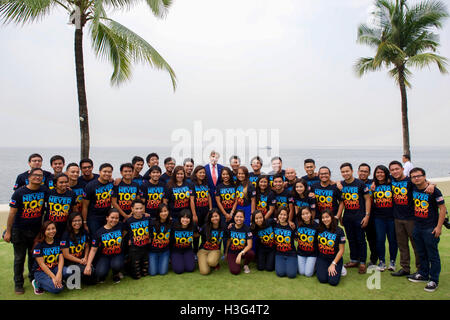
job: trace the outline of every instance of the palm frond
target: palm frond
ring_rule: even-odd
[[[373,47],[377,48],[380,45],[382,36],[382,31],[379,29],[371,28],[365,24],[361,24],[358,29],[357,42],[361,44],[366,44]]]
[[[409,58],[407,62],[407,66],[414,67],[423,68],[431,65],[432,64],[436,63],[440,72],[443,73],[448,73],[447,69],[446,68],[447,63],[447,59],[444,57],[437,55],[433,53],[421,53],[423,54],[418,54]]]
[[[176,88],[176,76],[173,69],[170,66],[164,59],[148,42],[132,31],[121,24],[111,19],[107,19],[112,32],[123,41],[126,46],[127,56],[133,61],[139,63],[149,64],[150,66],[158,69],[167,71],[170,75],[174,91]]]
[[[371,71],[376,71],[380,70],[382,66],[380,65],[375,65],[374,62],[374,58],[367,57],[358,59],[354,66],[354,72],[358,75],[356,76],[361,77],[365,74]]]
[[[446,7],[442,2],[438,1],[424,1],[411,7],[406,16],[407,20],[414,28],[418,32],[431,28],[429,27],[442,28],[443,19],[449,17]]]
[[[155,16],[160,18],[164,18],[167,14],[169,9],[173,2],[173,0],[146,0],[146,2]]]
[[[22,24],[31,23],[40,20],[50,13],[51,9],[58,4],[52,0],[0,0],[0,20],[5,24],[11,23]]]
[[[409,69],[405,68],[403,70],[403,79],[406,86],[406,87],[411,88],[412,86],[409,80],[412,74]],[[389,74],[396,82],[398,85],[400,82],[400,76],[399,69],[396,67],[389,71]]]
[[[405,59],[406,59],[406,55],[403,50],[399,48],[396,44],[387,41],[383,41],[378,48],[376,55],[374,58],[374,64],[376,65],[380,65],[384,62],[392,62],[392,63],[397,65],[402,64]]]
[[[111,77],[111,85],[117,85],[131,78],[131,59],[128,53],[127,47],[128,47],[126,40],[116,34],[112,29],[101,22],[91,24],[92,45],[97,55],[111,63],[113,67],[113,73]]]

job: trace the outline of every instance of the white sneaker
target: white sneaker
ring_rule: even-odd
[[[395,262],[391,261],[389,266],[388,269],[390,271],[395,271]]]
[[[243,269],[244,267],[244,273],[248,274],[249,272],[250,274],[250,267],[249,269],[248,265],[244,265]]]
[[[346,276],[347,274],[347,269],[343,266],[342,265],[341,276]]]

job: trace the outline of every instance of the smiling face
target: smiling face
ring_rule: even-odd
[[[218,212],[214,212],[211,217],[211,222],[213,225],[214,226],[218,226],[220,222],[220,214]]]
[[[378,181],[380,182],[384,182],[386,178],[386,176],[383,170],[379,169],[378,168],[375,172],[375,176]]]
[[[366,181],[368,178],[370,174],[370,170],[369,167],[365,166],[360,166],[358,170],[358,178],[363,181]]]
[[[100,179],[104,181],[110,181],[112,177],[112,175],[113,169],[110,167],[104,167],[100,172],[99,170]]]
[[[67,177],[63,176],[56,181],[56,185],[55,186],[57,190],[59,193],[63,193],[67,191],[69,185],[69,181]]]
[[[278,215],[278,221],[281,223],[285,223],[287,222],[288,214],[286,210],[281,210]]]
[[[237,176],[238,181],[243,182],[246,180],[246,176],[245,172],[241,169],[238,169]]]
[[[279,177],[273,180],[273,186],[275,190],[279,191],[283,189],[283,179]]]
[[[288,181],[292,181],[296,179],[296,173],[295,169],[291,168],[287,168],[285,172],[285,176]]]
[[[41,170],[37,170],[30,174],[28,178],[30,184],[39,185],[42,183],[43,179],[43,171]]]
[[[70,166],[66,172],[71,182],[72,181],[77,181],[80,173],[80,170],[78,166]]]
[[[282,168],[282,162],[278,159],[276,159],[271,162],[271,163],[273,171],[278,173],[281,172]]]
[[[57,231],[56,227],[54,223],[50,223],[47,227],[45,231],[45,237],[49,239],[53,239],[55,236]]]
[[[82,175],[86,177],[90,177],[92,174],[93,169],[93,165],[88,162],[83,162],[81,165],[81,169]]]
[[[176,165],[174,160],[171,160],[164,164],[164,165],[166,169],[166,170],[168,173],[172,173],[174,169],[175,165]]]
[[[145,212],[145,208],[144,204],[140,203],[135,203],[133,207],[132,208],[132,213],[135,218],[138,219],[142,218]]]
[[[190,176],[191,175],[194,168],[194,164],[192,162],[188,162],[184,165],[184,169],[187,176]]]
[[[353,175],[353,170],[348,166],[346,166],[340,169],[343,179],[347,181],[352,179]]]
[[[184,171],[183,170],[179,170],[178,172],[177,170],[176,176],[176,180],[178,183],[182,183],[185,177]]]
[[[304,222],[306,223],[310,223],[312,217],[312,213],[307,209],[303,209],[301,213],[301,217]]]
[[[78,215],[74,217],[71,224],[73,229],[76,230],[80,230],[82,226],[82,217],[79,215]]]
[[[295,190],[298,194],[302,195],[305,190],[305,187],[304,186],[301,182],[297,182],[295,185]]]
[[[135,171],[138,173],[140,173],[142,170],[144,166],[144,162],[142,161],[137,161],[134,165],[134,167],[133,165]]]
[[[234,218],[236,226],[240,226],[239,227],[243,225],[244,220],[244,216],[243,212],[239,211],[235,214]]]
[[[240,167],[240,163],[238,159],[231,159],[230,164],[231,167],[233,171],[239,170],[237,169]]]
[[[187,227],[189,224],[191,220],[188,216],[182,216],[180,219],[180,220],[182,227]]]
[[[316,168],[315,164],[311,162],[307,162],[309,163],[304,164],[304,169],[307,175],[309,176],[313,176],[314,174],[314,172]]]
[[[258,212],[255,216],[254,220],[256,225],[261,227],[263,225],[264,219],[263,214],[260,212]]]
[[[326,168],[321,168],[319,171],[319,178],[322,183],[328,183],[330,180],[330,171]]]
[[[260,161],[256,159],[255,159],[251,162],[251,166],[254,172],[258,172],[260,171],[262,166]]]
[[[324,212],[323,212],[321,217],[322,221],[327,228],[329,228],[331,224],[333,218],[328,214],[330,213]]]
[[[113,212],[108,215],[106,219],[107,223],[110,227],[113,227],[117,225],[119,221],[119,213],[117,212]]]
[[[160,221],[164,222],[165,221],[166,221],[169,215],[169,212],[167,207],[163,207],[161,210],[160,215],[159,213],[160,219]]]
[[[230,181],[230,177],[229,173],[225,170],[222,170],[221,177],[223,182],[225,183],[229,183]]]
[[[389,168],[391,174],[393,178],[398,179],[396,180],[401,179],[404,173],[404,168],[401,166],[397,164],[392,164]]]
[[[42,158],[40,157],[34,157],[30,159],[29,163],[28,163],[31,169],[37,168],[41,168],[42,166]]]
[[[197,179],[200,181],[204,181],[205,177],[206,177],[206,173],[205,169],[200,169],[196,174]]]
[[[63,160],[59,159],[56,160],[54,160],[51,164],[52,169],[53,169],[55,174],[63,172],[64,164]]]
[[[124,167],[121,172],[121,174],[123,178],[123,179],[127,180],[127,181],[132,179],[133,173],[133,169],[129,167]]]
[[[269,183],[267,178],[264,178],[260,179],[260,180],[258,184],[261,191],[263,191],[267,189]]]
[[[159,179],[161,175],[161,174],[158,170],[154,170],[150,173],[150,177],[153,182],[157,182]]]

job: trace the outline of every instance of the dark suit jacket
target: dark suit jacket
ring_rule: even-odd
[[[217,205],[215,199],[215,194],[216,186],[221,183],[221,173],[224,166],[217,164],[217,181],[216,185],[214,185],[211,173],[211,167],[210,163],[209,163],[205,165],[206,173],[208,184],[209,190],[210,188],[210,193],[213,207],[217,207]]]

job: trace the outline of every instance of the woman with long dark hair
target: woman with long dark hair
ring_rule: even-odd
[[[256,182],[255,209],[261,211],[264,215],[265,220],[266,220],[273,216],[275,210],[275,206],[276,202],[274,193],[271,190],[269,183],[269,175],[260,175]]]
[[[33,269],[34,275],[34,280],[31,282],[34,289],[34,293],[38,295],[42,294],[46,291],[53,293],[58,293],[62,291],[64,287],[62,280],[67,277],[66,269],[64,266],[64,259],[61,253],[59,240],[55,238],[57,231],[55,223],[51,221],[45,221],[35,239],[33,250],[33,257],[35,260]]]
[[[316,201],[315,197],[310,197],[309,194],[310,192],[307,181],[302,178],[300,179],[296,179],[293,185],[292,192],[292,201],[289,205],[291,214],[290,221],[294,221],[300,212],[300,209],[307,206],[312,214],[312,219],[315,220],[315,213]]]
[[[184,209],[179,214],[179,220],[174,223],[171,233],[171,262],[173,271],[178,274],[186,272],[193,272],[195,268],[195,256],[193,250],[193,242],[194,236],[198,236],[198,229],[196,224],[192,220],[192,214],[190,210]]]
[[[296,229],[298,245],[297,248],[298,270],[299,274],[309,277],[313,276],[317,258],[317,234],[318,224],[313,219],[313,215],[309,207],[301,207],[297,215],[297,225]]]
[[[174,221],[178,221],[178,216],[182,209],[186,209],[190,210],[190,199],[192,192],[190,184],[186,182],[186,178],[183,166],[176,166],[165,188],[163,200],[165,204],[169,205],[169,210]]]
[[[282,277],[295,278],[297,274],[297,266],[298,268],[297,256],[295,246],[296,233],[294,228],[289,224],[289,209],[285,207],[281,207],[277,209],[276,216],[277,223],[274,226],[274,242],[276,251],[275,256],[275,268],[277,276]]]
[[[80,212],[73,212],[69,217],[66,230],[61,239],[60,244],[64,258],[65,266],[76,265],[80,268],[81,273],[83,273],[87,264],[90,248],[90,239],[89,235],[83,227],[82,216]],[[88,277],[89,283],[92,279]],[[83,275],[85,279],[87,277]]]
[[[192,195],[190,198],[190,206],[193,217],[193,221],[199,226],[203,226],[205,222],[205,219],[208,213],[212,208],[212,201],[209,188],[207,182],[206,174],[206,170],[204,166],[197,166],[194,170],[192,174],[191,182],[192,190]],[[194,251],[195,255],[198,251],[199,243],[199,237],[194,238]]]
[[[252,222],[250,227],[251,233],[252,231],[254,241],[256,242],[255,247],[257,263],[257,267],[259,271],[273,271],[275,268],[275,253],[274,238],[273,223],[273,219],[270,218],[266,220],[263,212],[259,210],[255,210],[252,215]]]
[[[345,243],[346,239],[343,230],[338,225],[338,223],[330,209],[325,209],[322,213],[320,223],[318,229],[318,257],[316,263],[316,272],[318,279],[321,283],[328,283],[333,286],[338,285],[342,273],[343,263],[343,256],[345,248]]]
[[[244,225],[250,226],[251,220],[251,215],[255,208],[255,198],[256,192],[254,187],[249,181],[249,174],[248,169],[244,166],[240,166],[237,171],[236,190],[236,201],[232,210],[233,211],[239,210],[243,210],[245,213]]]
[[[163,275],[167,275],[170,255],[170,236],[172,228],[172,221],[168,206],[162,203],[157,207],[156,218],[152,223],[149,231],[152,235],[150,244],[149,255],[149,271],[151,276],[154,276],[158,274]]]
[[[97,231],[92,240],[92,247],[89,254],[87,264],[83,274],[92,275],[92,265],[95,255],[99,250],[99,256],[95,268],[95,275],[98,282],[104,282],[110,270],[112,270],[114,283],[120,283],[120,271],[123,267],[124,263],[124,258],[122,250],[122,241],[124,236],[123,225],[119,220],[120,212],[116,209],[110,209],[106,217],[106,224]]]
[[[221,172],[221,183],[216,187],[216,191],[215,195],[217,206],[223,218],[223,221],[227,223],[231,222],[234,213],[233,208],[235,203],[236,197],[236,188],[233,179],[233,174],[230,168],[224,167]]]
[[[224,233],[224,226],[221,222],[220,214],[217,208],[213,208],[215,209],[210,210],[206,218],[206,222],[200,229],[200,234],[202,239],[200,248],[197,254],[198,258],[198,262],[199,270],[202,275],[206,275],[210,273],[212,267],[216,269],[220,268],[219,262],[221,254],[220,248]]]
[[[395,262],[398,248],[396,239],[393,206],[393,197],[392,182],[388,168],[382,165],[380,165],[375,168],[373,176],[373,181],[375,185],[375,189],[372,194],[373,200],[373,207],[372,214],[374,215],[374,219],[376,234],[377,252],[379,256],[379,264],[377,268],[380,272],[386,270],[385,255],[385,247],[386,237],[387,237],[389,245],[390,264],[389,265],[388,270],[395,271]]]

